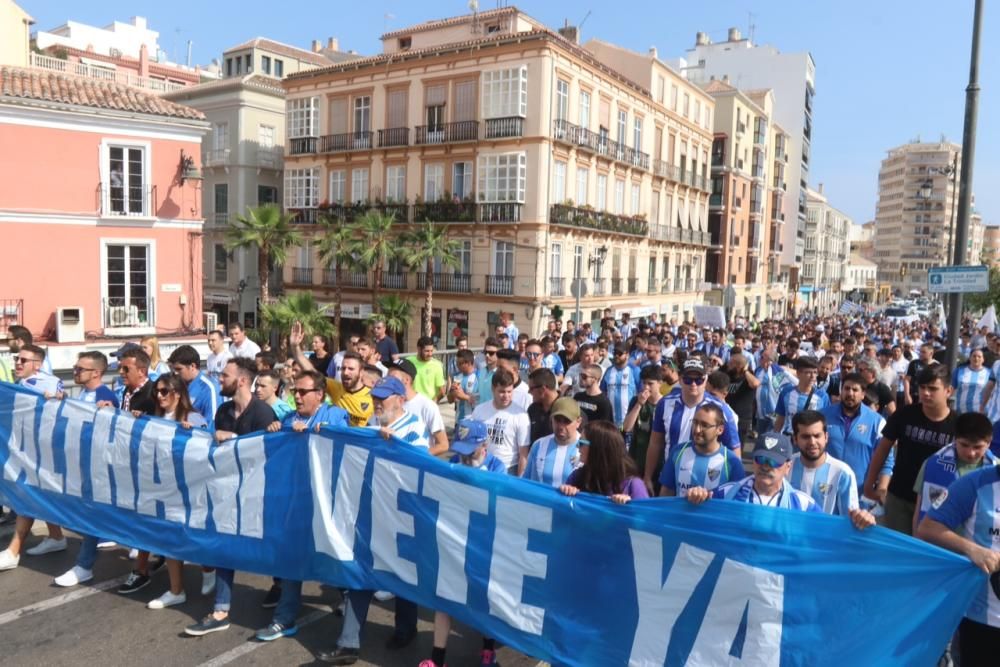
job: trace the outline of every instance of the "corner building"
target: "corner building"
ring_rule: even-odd
[[[711,97],[679,76],[651,54],[640,54],[595,41],[580,47],[571,28],[557,35],[512,6],[481,13],[426,23],[382,35],[383,54],[292,75],[283,80],[288,103],[284,203],[308,234],[323,212],[350,221],[373,207],[395,216],[400,229],[426,219],[448,224],[461,246],[459,270],[434,273],[434,319],[441,346],[451,346],[457,333],[467,332],[474,346],[487,335],[500,312],[511,312],[520,331],[535,335],[555,305],[570,319],[575,313],[574,283],[582,286],[581,318],[597,323],[604,307],[638,316],[688,317],[703,299],[713,105]],[[285,291],[311,290],[321,302],[332,302],[335,271],[320,265],[308,245],[284,268]],[[426,275],[388,265],[383,288],[407,297],[416,306],[407,344],[416,340]],[[360,325],[370,311],[370,275],[343,272],[345,331]]]

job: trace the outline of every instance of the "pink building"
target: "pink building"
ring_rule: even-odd
[[[0,266],[0,332],[16,318],[42,339],[67,343],[104,337],[193,332],[202,328],[202,188],[198,170],[202,137],[209,128],[201,112],[122,84],[90,80],[51,72],[3,66],[0,70],[0,145],[5,148],[0,167],[0,225],[3,231],[5,261]]]

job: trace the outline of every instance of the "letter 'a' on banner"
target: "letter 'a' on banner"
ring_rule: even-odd
[[[321,434],[255,434],[218,445],[206,435],[156,418],[141,418],[75,401],[49,401],[14,386],[0,382],[0,496],[19,513],[187,561],[298,580],[318,580],[340,588],[388,590],[428,608],[444,611],[521,652],[559,665],[806,665],[934,665],[984,578],[965,558],[882,528],[858,532],[843,518],[719,501],[695,508],[680,499],[656,499],[620,506],[585,493],[569,499],[544,485],[440,462],[399,441],[386,442],[367,429],[324,430]]]

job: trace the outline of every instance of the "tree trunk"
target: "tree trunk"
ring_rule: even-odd
[[[342,271],[338,262],[334,271],[335,283],[334,323],[337,333],[338,339],[342,341],[342,330],[341,326],[342,312]]]
[[[269,288],[270,258],[269,253],[262,249],[259,249],[258,256],[258,275],[260,282],[260,296],[261,304],[265,304],[269,303]]]
[[[433,289],[433,280],[434,276],[433,261],[429,260],[427,264],[426,279],[426,286],[425,301],[423,321],[423,335],[428,337],[432,336],[432,311]]]

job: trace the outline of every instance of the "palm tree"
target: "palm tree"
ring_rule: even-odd
[[[447,226],[429,221],[424,221],[412,232],[402,235],[403,260],[409,267],[415,270],[425,269],[425,299],[422,326],[424,336],[432,336],[431,316],[432,310],[435,259],[439,260],[443,269],[455,269],[461,266],[459,255],[461,244],[450,238]]]
[[[336,220],[323,215],[320,219],[322,233],[317,244],[318,257],[322,266],[328,269],[332,267],[334,271],[335,295],[333,316],[335,329],[339,332],[341,328],[342,296],[342,269],[345,264],[349,266],[353,264],[353,257],[351,253],[351,241],[355,231],[342,220]]]
[[[347,251],[353,258],[354,264],[365,271],[372,271],[373,276],[372,287],[372,311],[378,311],[383,275],[383,267],[403,254],[399,245],[399,241],[393,233],[394,217],[372,209],[360,217],[353,225],[354,236],[348,246]]]
[[[269,300],[269,282],[272,262],[276,265],[282,265],[286,261],[288,249],[301,244],[303,240],[301,233],[292,227],[293,215],[283,214],[276,205],[265,205],[254,208],[248,207],[246,216],[238,216],[226,231],[226,247],[229,251],[240,248],[256,249],[258,256],[258,276],[260,281],[261,303],[266,304]]]
[[[368,324],[372,325],[377,321],[384,321],[388,332],[395,334],[405,333],[408,329],[412,318],[412,304],[407,300],[395,294],[389,294],[380,298],[375,309],[368,319]]]
[[[307,334],[335,335],[336,331],[334,326],[330,322],[327,315],[327,307],[321,306],[310,292],[295,292],[282,297],[270,303],[262,304],[261,309],[261,318],[265,328],[278,333],[280,339],[284,341],[291,329],[292,324],[297,321],[301,321]]]

